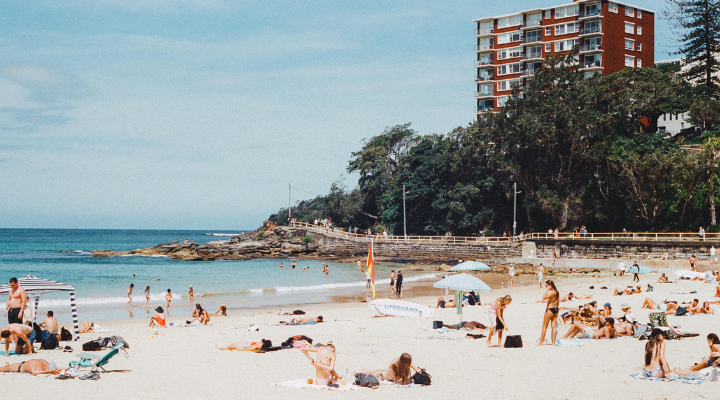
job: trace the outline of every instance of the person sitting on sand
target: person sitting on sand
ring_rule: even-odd
[[[35,376],[45,374],[57,375],[63,370],[59,369],[50,369],[50,363],[43,359],[31,359],[23,362],[11,364],[7,363],[0,368],[0,373],[27,373]]]
[[[79,333],[90,333],[94,331],[94,323],[87,322],[86,318],[83,322],[83,327],[81,328],[79,328]]]
[[[226,316],[227,316],[227,309],[226,305],[221,305],[219,308],[213,315]]]
[[[39,327],[42,328],[49,333],[57,336],[59,331],[59,327],[58,322],[54,317],[53,311],[47,311],[47,318],[38,324]]]
[[[393,360],[387,370],[364,371],[361,372],[374,376],[380,381],[388,381],[404,385],[409,384],[412,380],[412,371],[419,373],[422,371],[412,363],[412,358],[408,353],[404,353],[398,358]]]
[[[617,337],[617,333],[614,327],[614,320],[611,318],[607,318],[601,328],[595,330],[591,327],[585,326],[586,325],[573,324],[563,338],[563,339],[572,338],[579,334],[581,338],[588,339],[596,339],[613,338]]]
[[[33,343],[34,343],[36,337],[36,333],[33,327],[24,324],[12,323],[0,329],[0,337],[2,337],[5,343],[5,356],[9,356],[9,350],[10,342],[12,341],[16,343],[15,354],[30,354],[34,353]]]
[[[271,346],[271,340],[262,339],[261,343],[255,342],[238,342],[223,346],[216,345],[215,347],[220,350],[226,350],[249,351],[256,351],[261,349],[266,348]]]
[[[199,303],[197,303],[195,308],[192,314],[192,317],[196,317],[189,323],[191,323],[197,320],[203,325],[207,325],[210,320],[210,317],[207,311],[208,310],[203,309]]]
[[[645,358],[643,370],[643,376],[647,378],[663,378],[671,371],[665,357],[665,337],[663,331],[657,328],[654,328],[651,333],[650,337],[645,347]]]
[[[686,375],[692,372],[696,372],[708,367],[720,367],[720,339],[717,334],[713,333],[707,334],[707,342],[710,348],[710,355],[704,358],[698,363],[690,367],[683,369],[677,369],[672,371],[679,375]]]
[[[675,314],[675,313],[679,305],[675,302],[666,300],[661,303],[657,303],[650,298],[646,298],[641,308],[656,309],[664,312],[667,314]]]
[[[629,336],[633,336],[635,328],[635,327],[634,323],[617,321],[614,325],[617,337]]]
[[[635,323],[636,319],[635,315],[631,312],[631,308],[627,303],[623,303],[621,306],[621,310],[625,313],[622,317],[618,318],[618,320],[626,322]]]
[[[310,347],[302,348],[301,351],[310,361],[316,370],[315,384],[320,385],[331,385],[337,380],[342,378],[335,370],[336,355],[334,346],[331,341],[325,345],[320,345],[315,348]],[[312,352],[316,353],[316,359],[314,359],[307,353]]]
[[[610,303],[605,303],[604,305],[604,309],[600,311],[599,310],[599,315],[605,318],[611,317],[612,315],[612,308]]]
[[[665,273],[662,273],[662,274],[656,283],[671,283]]]
[[[441,294],[437,302],[436,308],[452,308],[456,307],[456,304],[454,299],[449,300],[447,301],[446,302]]]
[[[486,330],[487,328],[486,326],[476,321],[465,321],[457,324],[447,325],[443,324],[443,328],[459,330],[461,329],[470,330]]]
[[[149,327],[153,327],[158,326],[165,327],[166,325],[166,320],[163,308],[159,306],[155,309],[156,313],[156,314],[151,317]]]
[[[713,314],[713,311],[710,306],[710,302],[706,301],[704,301],[699,313],[702,314]]]

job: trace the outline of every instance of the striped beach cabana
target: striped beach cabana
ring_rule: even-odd
[[[55,292],[69,292],[70,296],[71,307],[74,327],[74,339],[79,340],[79,327],[74,288],[73,286],[28,275],[18,279],[18,284],[25,290],[28,297],[32,295],[34,298],[34,310],[36,315],[39,302],[39,295]],[[0,285],[0,295],[8,295],[11,289],[9,284]]]

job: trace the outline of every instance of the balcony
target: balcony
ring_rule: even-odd
[[[521,59],[525,60],[532,59],[543,59],[542,52],[531,52],[529,53],[524,53],[521,57]]]
[[[534,77],[534,76],[538,71],[539,70],[531,69],[525,69],[521,71],[521,76],[528,77]]]
[[[493,91],[479,91],[475,92],[475,98],[482,98],[489,97],[493,97],[494,95]]]
[[[598,44],[588,44],[580,46],[579,52],[599,52],[603,51],[603,49],[602,45]]]
[[[493,49],[494,48],[494,44],[490,43],[490,44],[475,45],[475,50],[476,52],[489,51]]]
[[[475,62],[475,66],[478,67],[484,66],[487,65],[494,65],[494,61],[491,59],[485,59],[481,60],[476,60]]]
[[[602,34],[602,27],[591,27],[587,28],[583,27],[583,28],[579,30],[579,36],[597,34]]]
[[[476,113],[494,112],[494,107],[490,106],[479,106],[481,107],[476,107]]]
[[[595,61],[584,62],[580,64],[580,69],[591,69],[602,68],[602,61],[597,60],[593,60]]]
[[[485,36],[494,34],[494,29],[492,28],[485,28],[481,29],[476,29],[475,32],[475,36],[479,37],[480,36]]]
[[[492,81],[494,80],[494,76],[492,75],[487,75],[483,76],[475,76],[475,82],[483,82]]]
[[[598,17],[602,18],[602,13],[601,9],[597,8],[590,8],[592,9],[580,11],[579,15],[578,13],[578,18],[580,19],[585,18]]]
[[[541,42],[542,40],[542,36],[540,35],[536,35],[528,37],[523,37],[522,39],[522,43],[528,43]]]
[[[521,28],[527,28],[540,27],[542,24],[542,20],[539,20],[535,21],[524,21],[521,26]]]

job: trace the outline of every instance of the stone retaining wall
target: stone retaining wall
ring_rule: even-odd
[[[542,258],[552,258],[554,253],[559,257],[570,259],[620,259],[618,258],[645,260],[651,259],[660,260],[664,254],[668,253],[669,260],[688,260],[693,254],[699,259],[708,259],[710,247],[714,246],[720,253],[720,242],[662,241],[601,241],[579,240],[535,240],[535,256]]]

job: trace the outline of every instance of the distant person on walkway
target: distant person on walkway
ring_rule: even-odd
[[[27,297],[25,289],[19,286],[17,278],[13,277],[9,280],[10,289],[7,302],[6,303],[5,316],[7,316],[9,324],[22,324],[22,311],[24,310],[27,303]]]
[[[402,293],[403,276],[401,271],[399,270],[397,271],[396,286],[396,294],[398,298],[400,298]]]
[[[702,226],[701,228],[700,226],[699,233],[699,237],[701,241],[704,241],[705,235],[705,231]]]
[[[515,268],[513,264],[512,263],[508,269],[508,271],[510,280],[509,281],[509,286],[512,287],[513,285],[513,281],[515,274]]]
[[[539,287],[542,288],[543,286],[544,268],[542,263],[540,263],[536,270],[536,275],[539,283]]]
[[[639,282],[639,268],[640,268],[636,260],[634,263],[632,267],[633,269],[634,274],[633,278],[633,282]]]
[[[193,302],[195,300],[194,297],[194,293],[192,285],[190,285],[188,294],[189,302]]]

